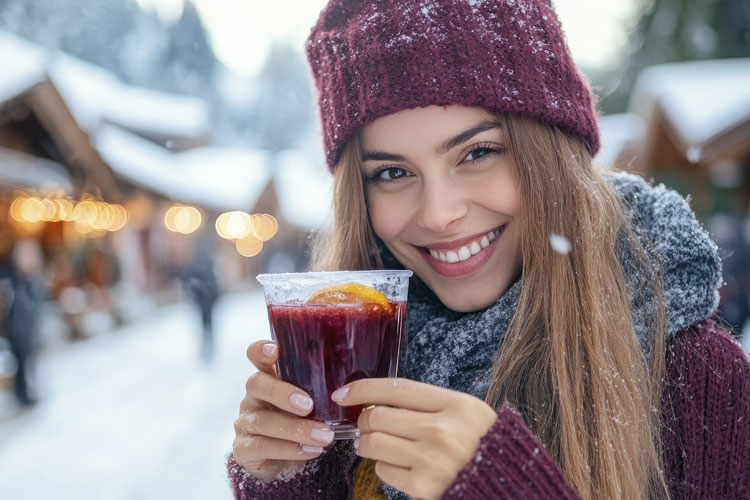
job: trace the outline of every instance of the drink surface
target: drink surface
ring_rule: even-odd
[[[267,306],[273,339],[279,344],[278,370],[280,379],[303,389],[312,396],[315,406],[309,418],[327,422],[355,424],[362,407],[341,407],[329,399],[332,392],[345,384],[363,378],[396,376],[400,339],[406,308],[406,302],[395,302],[387,309],[378,304],[276,305]]]

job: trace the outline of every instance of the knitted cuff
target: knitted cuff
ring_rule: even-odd
[[[526,426],[520,414],[507,404],[498,410],[498,419],[483,438],[473,459],[459,473],[455,481],[445,492],[443,499],[480,499],[484,500],[517,499],[579,499],[577,495],[567,484],[558,466],[536,438]]]
[[[312,500],[348,498],[352,487],[349,469],[355,457],[350,444],[341,442],[329,448],[319,457],[309,461],[301,471],[270,481],[263,481],[256,478],[243,469],[235,460],[232,454],[228,455],[227,460],[228,479],[236,500]]]

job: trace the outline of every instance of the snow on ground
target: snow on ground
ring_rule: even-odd
[[[35,408],[18,413],[9,411],[9,395],[0,391],[0,491],[4,500],[69,499],[94,498],[100,500],[186,498],[231,499],[224,463],[234,436],[233,426],[244,391],[244,381],[254,371],[245,354],[247,345],[258,338],[270,338],[262,293],[258,290],[223,297],[217,305],[215,321],[217,348],[213,365],[203,366],[198,359],[199,315],[189,303],[180,303],[157,310],[153,315],[114,331],[47,355],[40,362],[41,401]]]

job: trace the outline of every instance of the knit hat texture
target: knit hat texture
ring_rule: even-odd
[[[549,0],[330,0],[306,42],[306,52],[318,93],[319,109],[328,168],[333,171],[345,144],[363,127],[377,118],[403,110],[434,105],[462,105],[524,116],[555,126],[581,137],[592,155],[599,149],[599,140],[592,95],[586,80],[577,70],[568,51],[562,29]]]

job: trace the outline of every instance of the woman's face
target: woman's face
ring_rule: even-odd
[[[513,160],[508,150],[508,135],[493,115],[480,108],[433,106],[403,111],[380,118],[364,128],[362,133],[363,167],[368,208],[373,229],[399,261],[423,280],[449,309],[464,312],[479,310],[493,304],[518,277],[521,268],[520,233],[521,200]]]

